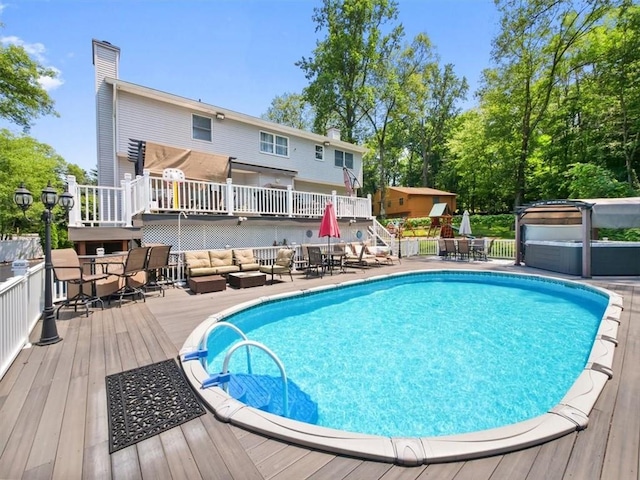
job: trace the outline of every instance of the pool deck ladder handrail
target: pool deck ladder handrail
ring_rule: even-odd
[[[204,343],[209,336],[215,329],[223,327],[231,329],[235,332],[245,341],[249,340],[245,333],[239,328],[235,325],[231,323],[223,321],[219,321],[211,325],[206,331],[202,338]],[[248,345],[246,349],[247,361],[247,365],[248,373],[252,375],[252,368],[250,350]]]
[[[248,350],[251,346],[261,349],[273,359],[280,371],[283,384],[283,416],[289,417],[288,390],[288,385],[287,378],[284,366],[275,353],[263,344],[252,340],[244,340],[234,345],[228,350],[224,360],[221,375],[226,375],[228,373],[228,366],[230,358],[235,351],[240,348],[246,346]],[[224,391],[228,393],[228,382],[224,382],[223,387]]]

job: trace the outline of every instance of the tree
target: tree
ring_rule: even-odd
[[[629,185],[616,180],[610,171],[600,166],[593,164],[573,164],[566,174],[570,182],[569,188],[570,198],[607,198],[624,197],[634,194]]]
[[[518,0],[495,0],[501,15],[501,32],[494,41],[493,58],[497,64],[496,79],[509,103],[512,121],[518,125],[519,151],[515,163],[516,181],[515,206],[522,205],[527,192],[526,179],[529,167],[529,159],[534,145],[536,129],[545,117],[553,91],[569,51],[600,22],[610,8],[611,0],[532,0],[525,2]]]
[[[326,30],[325,40],[318,41],[312,57],[302,59],[296,63],[304,72],[310,83],[303,91],[303,96],[314,108],[316,112],[314,131],[323,133],[329,125],[340,128],[342,138],[346,141],[355,143],[362,138],[359,129],[362,120],[373,105],[374,99],[371,83],[374,68],[391,52],[395,50],[404,31],[400,25],[390,28],[388,34],[383,34],[383,26],[397,18],[397,4],[392,0],[324,0],[322,6],[314,9],[313,19],[316,24],[316,31]],[[328,124],[335,119],[338,124],[332,125]]]
[[[314,119],[313,109],[309,103],[305,101],[301,94],[293,93],[286,93],[280,96],[277,96],[273,99],[269,108],[266,113],[262,115],[263,119],[302,130],[313,131]],[[326,132],[316,132],[324,134]]]
[[[430,67],[433,56],[430,39],[424,34],[420,34],[403,50],[398,49],[391,52],[385,58],[378,61],[372,72],[371,85],[374,99],[365,114],[368,121],[368,128],[371,133],[370,141],[377,154],[379,188],[381,192],[381,205],[380,213],[383,217],[386,203],[386,186],[394,181],[399,175],[398,161],[403,148],[404,121],[409,114],[412,97],[408,92],[415,91],[419,88],[425,75],[424,71]]]
[[[469,86],[465,78],[460,79],[455,75],[452,64],[445,65],[443,70],[435,63],[425,70],[424,82],[415,103],[418,116],[414,125],[411,144],[416,151],[421,161],[422,172],[421,185],[427,187],[435,187],[439,167],[445,148],[445,144],[451,128],[453,119],[460,113],[460,109],[456,107],[456,103],[465,97]]]
[[[49,146],[39,142],[33,138],[26,135],[15,135],[3,128],[0,132],[0,235],[4,237],[9,234],[17,231],[24,232],[37,232],[41,226],[40,217],[44,208],[41,202],[35,201],[25,216],[14,203],[13,194],[16,188],[23,182],[37,199],[42,189],[46,187],[48,182],[58,191],[62,191],[64,187],[64,176],[68,171],[69,167],[59,155]],[[59,214],[54,217],[60,221],[61,225],[54,224],[54,228],[61,227],[66,220],[57,207],[53,210]]]
[[[0,116],[21,127],[24,132],[28,131],[34,119],[44,115],[57,115],[54,109],[54,102],[43,87],[39,84],[39,80],[46,77],[55,78],[57,74],[53,69],[44,67],[30,57],[23,47],[15,45],[4,46],[0,45]]]

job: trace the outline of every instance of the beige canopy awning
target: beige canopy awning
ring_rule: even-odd
[[[178,148],[146,141],[146,145],[144,163],[144,168],[149,170],[153,174],[161,176],[164,169],[169,168],[179,169],[183,171],[186,179],[225,183],[228,172],[229,157],[224,155],[201,152],[188,149]]]

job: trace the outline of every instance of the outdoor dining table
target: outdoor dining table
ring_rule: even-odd
[[[339,273],[345,273],[344,264],[344,258],[346,257],[346,253],[343,251],[331,251],[329,252],[323,252],[323,261],[325,261],[331,276],[333,273],[333,271],[339,267]]]

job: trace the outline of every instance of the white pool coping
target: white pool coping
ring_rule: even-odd
[[[259,298],[227,309],[206,319],[188,337],[179,354],[186,377],[204,401],[222,421],[292,443],[316,449],[367,459],[394,463],[406,466],[465,460],[505,453],[544,443],[574,431],[586,428],[589,415],[606,383],[613,376],[612,367],[622,306],[622,297],[608,290],[574,281],[527,274],[461,270],[422,270],[383,275]],[[347,432],[296,421],[250,407],[232,398],[219,387],[202,388],[202,382],[210,376],[198,360],[184,361],[184,355],[198,350],[203,336],[212,324],[250,306],[272,300],[298,296],[342,286],[373,281],[396,276],[408,276],[421,273],[436,274],[443,272],[523,277],[563,284],[569,284],[600,292],[609,299],[585,368],[559,404],[540,416],[507,426],[472,433],[435,437],[387,437]]]

